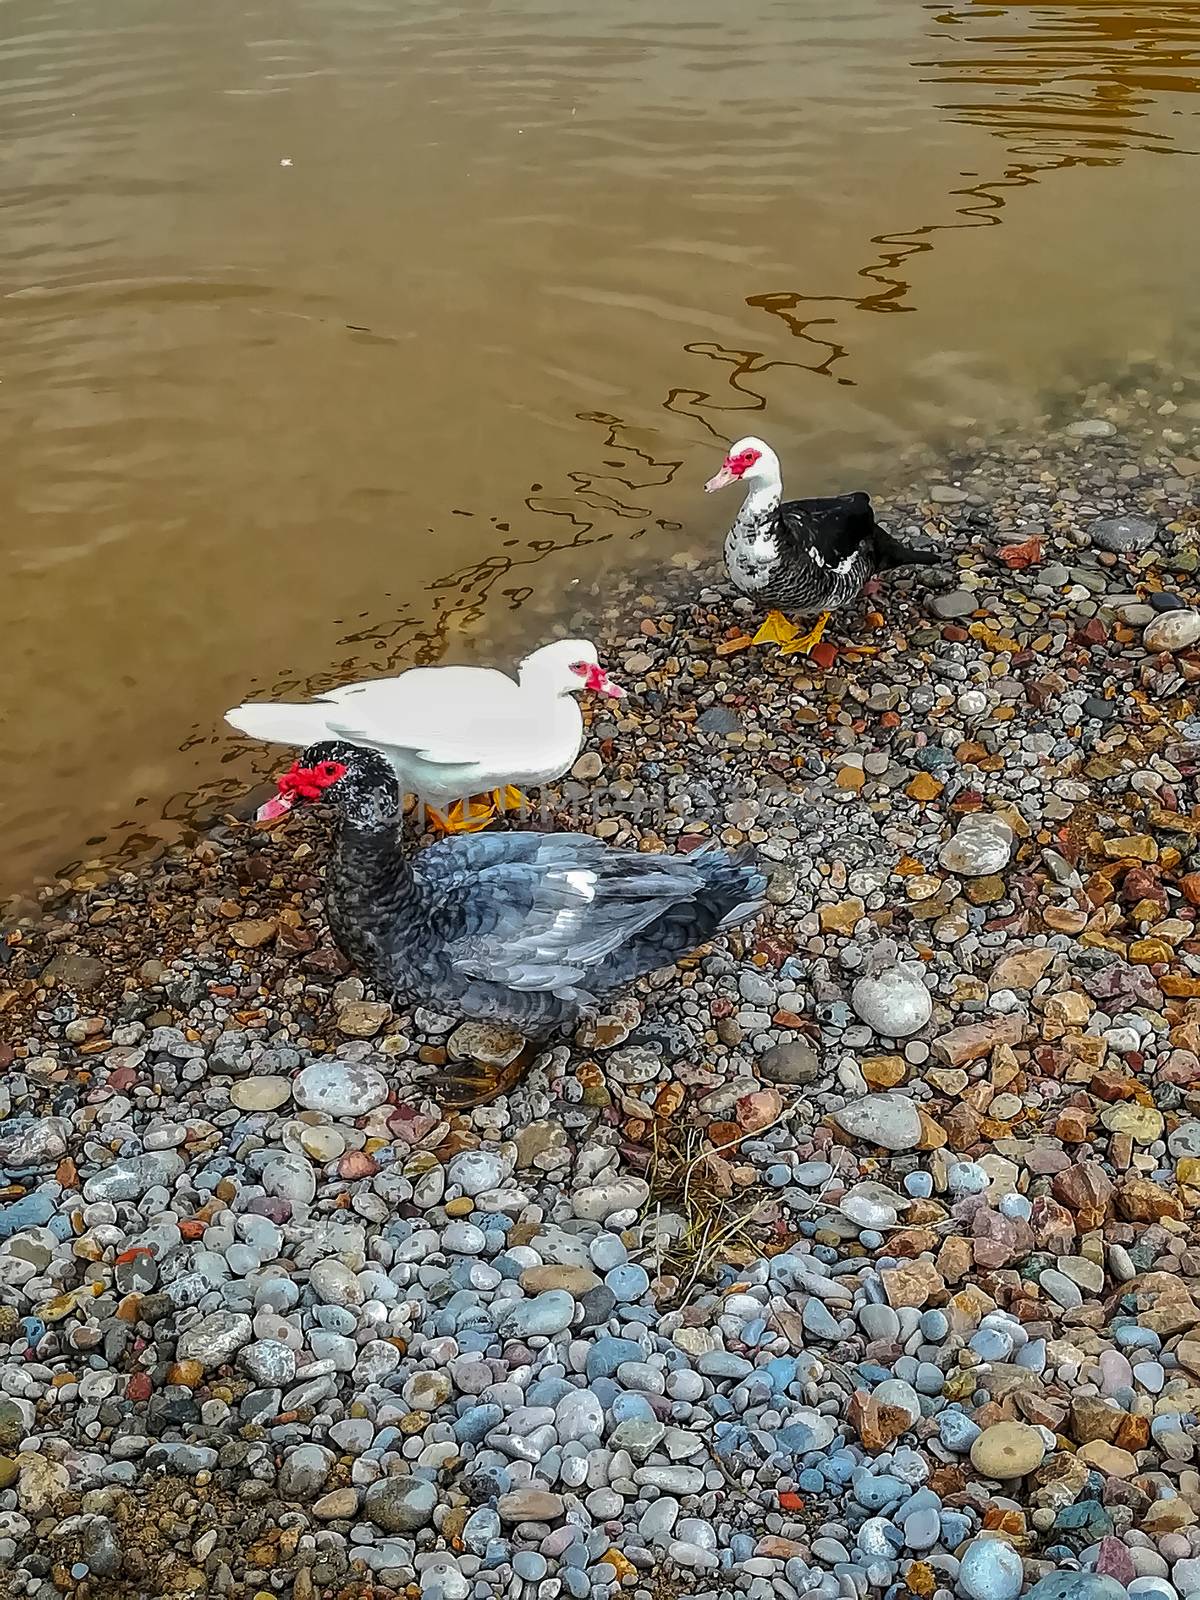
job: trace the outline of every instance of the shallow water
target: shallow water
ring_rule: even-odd
[[[510,658],[523,644],[522,614],[566,612],[573,585],[621,565],[715,545],[734,507],[698,493],[724,441],[753,429],[777,443],[796,493],[885,484],[906,445],[1033,418],[1046,389],[1119,371],[1133,350],[1168,353],[1195,339],[1195,261],[1200,258],[1200,4],[1134,0],[928,5],[912,0],[748,0],[744,6],[529,0],[502,5],[326,0],[166,8],[144,0],[3,0],[1,73],[0,408],[6,452],[0,500],[5,687],[0,716],[9,779],[0,791],[0,891],[174,829],[278,760],[221,729],[222,710],[247,695],[295,693],[416,660]]]

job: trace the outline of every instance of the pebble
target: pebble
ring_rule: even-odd
[[[963,876],[975,878],[998,874],[1007,868],[1013,852],[1014,836],[1012,826],[999,816],[981,813],[967,815],[960,823],[954,835],[942,846],[938,856],[939,863],[949,871]]]
[[[894,967],[860,978],[853,987],[851,999],[855,1011],[859,1018],[881,1036],[889,1038],[907,1038],[925,1026],[932,1014],[932,999],[928,989],[918,974],[902,967]]]
[[[1040,1466],[1046,1454],[1046,1443],[1039,1430],[1021,1422],[996,1422],[983,1431],[970,1447],[970,1458],[973,1466],[985,1477],[1002,1480],[1026,1476]]]
[[[1002,1539],[983,1536],[975,1538],[959,1558],[958,1585],[969,1600],[1017,1600],[1023,1586],[1024,1570],[1020,1554]]]
[[[878,1094],[865,1096],[842,1107],[834,1115],[839,1127],[856,1139],[894,1151],[904,1151],[914,1148],[921,1138],[922,1128],[920,1117],[913,1102],[905,1097]]]
[[[1144,630],[1142,641],[1146,650],[1153,652],[1176,652],[1188,649],[1200,642],[1200,610],[1180,610],[1166,612],[1149,623]]]
[[[299,1106],[335,1117],[359,1117],[386,1101],[388,1091],[387,1081],[378,1071],[364,1064],[327,1060],[306,1067],[297,1077],[292,1086],[293,1097]]]

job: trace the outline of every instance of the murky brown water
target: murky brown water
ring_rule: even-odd
[[[1200,4],[1135,0],[929,5],[916,0],[687,0],[510,0],[503,4],[315,0],[167,5],[152,0],[4,0],[0,7],[0,351],[2,630],[0,890],[159,832],[267,769],[266,753],[222,732],[221,711],[246,695],[316,686],[449,651],[461,658],[516,644],[523,600],[544,614],[575,577],[717,539],[727,507],[701,497],[715,445],[754,426],[779,443],[797,493],[884,481],[899,446],[977,421],[1020,418],[1066,370],[1099,377],[1134,349],[1163,351],[1194,325],[1200,237]]]

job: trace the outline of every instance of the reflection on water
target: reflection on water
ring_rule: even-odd
[[[1164,98],[1200,90],[1200,8],[1195,4],[1114,3],[1110,0],[1070,0],[1052,5],[1033,0],[1004,5],[974,0],[958,7],[929,6],[936,41],[946,52],[913,63],[925,82],[955,88],[964,98],[938,101],[938,111],[949,120],[987,129],[1003,143],[1006,152],[994,176],[948,190],[954,216],[872,236],[869,244],[879,251],[858,270],[871,287],[861,294],[841,296],[778,290],[750,297],[747,303],[781,319],[794,336],[814,348],[806,369],[850,385],[856,380],[833,370],[850,352],[833,334],[847,310],[875,313],[915,311],[912,280],[901,269],[933,249],[938,233],[998,226],[1012,193],[1076,166],[1112,166],[1133,152],[1194,154],[1160,119]]]
[[[1071,0],[1049,5],[1037,0],[1001,5],[977,1],[957,7],[930,6],[934,23],[947,30],[945,52],[915,64],[929,82],[950,88],[963,97],[938,102],[942,113],[953,120],[988,129],[1002,139],[1012,154],[1038,157],[1054,152],[1073,162],[1114,163],[1131,151],[1174,154],[1195,152],[1194,135],[1156,124],[1159,96],[1196,92],[1200,60],[1200,20],[1195,3],[1156,4],[1151,0]]]
[[[0,92],[25,140],[0,188],[14,222],[1,256],[0,314],[16,350],[0,411],[17,445],[0,501],[0,551],[24,587],[0,618],[12,639],[8,736],[35,774],[15,820],[1,808],[0,888],[58,864],[97,823],[86,850],[135,849],[215,809],[275,763],[215,722],[218,708],[246,695],[296,697],[494,641],[517,653],[522,611],[545,618],[553,592],[645,554],[712,539],[695,519],[705,449],[751,429],[790,436],[817,493],[962,409],[962,396],[1046,379],[1111,320],[1149,328],[1147,305],[1181,322],[1190,312],[1191,275],[1164,262],[1146,229],[1112,258],[1124,211],[1155,217],[1189,194],[1193,169],[1146,156],[1195,156],[1200,5],[1111,0],[923,5],[913,0],[840,0],[796,23],[791,8],[753,0],[731,52],[724,6],[699,0],[686,21],[625,0],[597,14],[581,0],[526,0],[502,14],[419,0],[401,17],[375,0],[322,0],[285,14],[257,0],[241,24],[197,14],[172,33],[138,0],[116,0],[119,16],[49,0],[7,0],[15,25]],[[136,666],[89,611],[108,581],[140,607],[151,635]],[[1172,216],[1180,253],[1200,248],[1195,207]],[[1097,281],[1108,304],[1093,311],[1071,280]],[[115,716],[130,693],[154,718]]]

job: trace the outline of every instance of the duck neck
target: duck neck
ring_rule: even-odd
[[[782,497],[782,483],[778,465],[760,462],[754,478],[749,484],[747,493],[737,520],[739,524],[757,525],[774,516],[780,505]]]
[[[422,897],[411,866],[402,849],[399,837],[399,817],[393,816],[385,822],[377,821],[367,825],[343,817],[338,830],[329,901],[330,921],[338,943],[355,961],[366,960],[363,947],[371,943],[372,929],[381,925],[393,930],[417,920],[423,911]]]
[[[578,679],[563,683],[560,671],[557,675],[547,670],[544,664],[533,661],[522,664],[518,676],[520,691],[541,703],[547,731],[556,734],[577,728],[582,729],[582,716],[577,697],[582,685]]]

